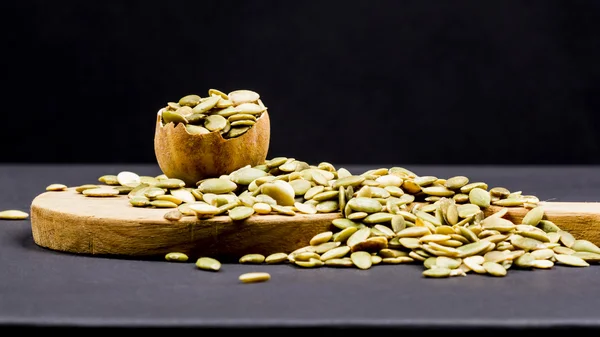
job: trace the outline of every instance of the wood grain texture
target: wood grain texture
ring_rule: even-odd
[[[226,215],[203,220],[188,216],[176,222],[164,220],[164,214],[172,209],[137,208],[130,205],[127,197],[94,198],[81,195],[72,189],[62,192],[45,192],[36,197],[31,204],[31,220],[33,239],[37,245],[54,250],[72,253],[105,256],[124,256],[140,258],[162,258],[168,252],[183,252],[193,257],[202,256],[218,257],[225,261],[234,260],[247,253],[269,254],[279,252],[289,252],[306,245],[313,236],[320,232],[332,229],[331,220],[340,217],[339,213],[308,215],[298,214],[294,216],[274,215],[254,216],[243,221],[233,222]],[[600,246],[600,203],[541,202],[546,212],[546,218],[580,239],[587,239]],[[528,210],[523,208],[511,208],[506,218],[519,222]],[[489,214],[497,211],[499,207],[492,207],[485,211]]]

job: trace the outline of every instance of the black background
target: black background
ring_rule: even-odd
[[[271,140],[269,157],[282,155],[316,163],[322,161],[353,164],[600,164],[598,76],[600,72],[600,1],[281,1],[21,1],[2,2],[3,124],[0,134],[3,162],[127,162],[154,163],[153,137],[156,111],[168,102],[190,93],[205,95],[210,87],[227,92],[243,88],[259,92],[271,115]]]

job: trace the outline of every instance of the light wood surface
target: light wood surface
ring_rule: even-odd
[[[191,216],[184,217],[176,222],[165,220],[162,216],[171,209],[136,208],[130,205],[127,196],[101,198],[87,197],[76,192],[72,188],[66,191],[42,193],[34,199],[31,205],[31,220],[33,239],[37,245],[54,250],[72,253],[105,256],[121,256],[139,258],[163,258],[167,252],[184,252],[192,257],[207,256],[219,257],[225,261],[234,260],[247,253],[267,254],[281,252],[288,253],[307,244],[316,233],[332,229],[331,220],[342,216],[338,213],[307,215],[297,213],[293,216],[275,215],[254,216],[241,222],[233,222],[226,215],[204,220]],[[552,221],[563,229],[569,231],[578,239],[587,239],[600,246],[600,203],[566,202],[542,202],[546,214],[545,219]],[[519,222],[528,210],[523,208],[511,208],[505,218]],[[491,207],[485,211],[489,214],[497,211],[499,207]]]

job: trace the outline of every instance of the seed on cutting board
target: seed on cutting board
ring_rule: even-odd
[[[97,187],[99,188],[92,188],[83,190],[82,194],[88,197],[114,197],[118,195],[119,195],[119,191],[115,190],[116,189],[101,187]]]
[[[117,175],[104,175],[100,177],[99,176],[98,181],[103,183],[107,185],[120,185],[120,183],[118,180]]]
[[[172,252],[165,255],[165,258],[167,261],[184,262],[188,261],[188,256],[184,253],[174,252]]]
[[[183,203],[183,201],[179,199],[172,195],[168,195],[162,194],[163,195],[158,195],[152,200],[155,201],[166,201],[176,204],[174,205],[179,205]]]
[[[155,187],[161,188],[172,189],[183,187],[185,187],[185,182],[179,179],[175,178],[166,178],[168,179],[163,179],[159,180]]]
[[[171,201],[163,200],[151,200],[150,202],[150,206],[158,208],[177,208],[178,205],[175,203]]]
[[[253,283],[264,282],[270,280],[271,277],[269,273],[263,272],[252,272],[250,273],[245,273],[239,276],[239,280],[243,283]]]
[[[126,171],[121,171],[117,176],[118,183],[123,186],[135,187],[139,185],[140,183],[140,178],[138,174],[132,172]]]
[[[3,210],[5,211],[0,211],[0,220],[23,220],[28,218],[29,214],[25,212],[18,210]]]
[[[63,191],[67,190],[67,186],[63,184],[53,183],[55,184],[51,184],[46,187],[46,191]]]
[[[296,202],[295,201],[294,206],[300,213],[309,214],[315,214],[317,213],[317,209],[316,206],[309,204]]]
[[[229,210],[228,211],[228,215],[232,220],[236,221],[240,221],[246,219],[250,217],[255,213],[254,208],[246,206],[236,206]]]
[[[141,207],[145,207],[150,205],[150,200],[144,196],[136,196],[131,198],[130,197],[129,201],[132,206]]]
[[[221,267],[221,263],[217,260],[213,258],[207,257],[200,257],[196,262],[196,267],[203,270],[214,271],[219,271]]]
[[[75,188],[76,192],[81,193],[86,190],[89,189],[97,188],[101,187],[93,184],[83,184],[85,185],[81,185]]]
[[[174,210],[166,213],[165,212],[164,219],[165,219],[169,221],[179,221],[183,216],[183,214],[178,210]]]

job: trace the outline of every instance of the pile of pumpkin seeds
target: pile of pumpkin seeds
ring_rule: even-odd
[[[537,197],[479,181],[472,181],[466,176],[447,177],[421,176],[403,167],[379,168],[356,174],[326,162],[312,165],[294,158],[277,157],[267,160],[260,165],[243,167],[227,175],[201,180],[192,188],[177,178],[142,176],[127,171],[99,177],[100,185],[84,185],[77,187],[77,191],[89,197],[127,195],[132,207],[171,208],[164,213],[167,220],[176,221],[188,216],[203,219],[219,216],[228,216],[234,221],[242,221],[253,216],[340,213],[340,217],[332,220],[331,229],[313,237],[306,246],[291,252],[280,252],[268,256],[249,254],[240,258],[239,263],[264,264],[289,263],[302,268],[329,267],[349,267],[368,269],[376,265],[418,263],[423,265],[425,277],[465,276],[469,273],[504,277],[510,268],[531,269],[550,269],[556,264],[577,267],[585,267],[600,261],[600,249],[592,242],[576,238],[547,219]],[[506,217],[510,207],[522,207],[529,210],[520,223],[513,222]],[[200,269],[217,271],[220,267],[211,257],[201,257],[196,264]],[[170,261],[188,261],[184,253],[172,253],[165,258]],[[485,212],[490,206],[496,206],[496,213]]]
[[[184,124],[188,133],[198,135],[207,134],[211,132],[218,132],[225,138],[235,138],[247,132],[256,122],[267,109],[262,102],[258,93],[250,90],[236,90],[227,94],[215,89],[209,89],[206,97],[194,94],[187,95],[181,98],[176,102],[168,102],[162,112],[162,124],[174,123],[176,127],[180,123]]]

